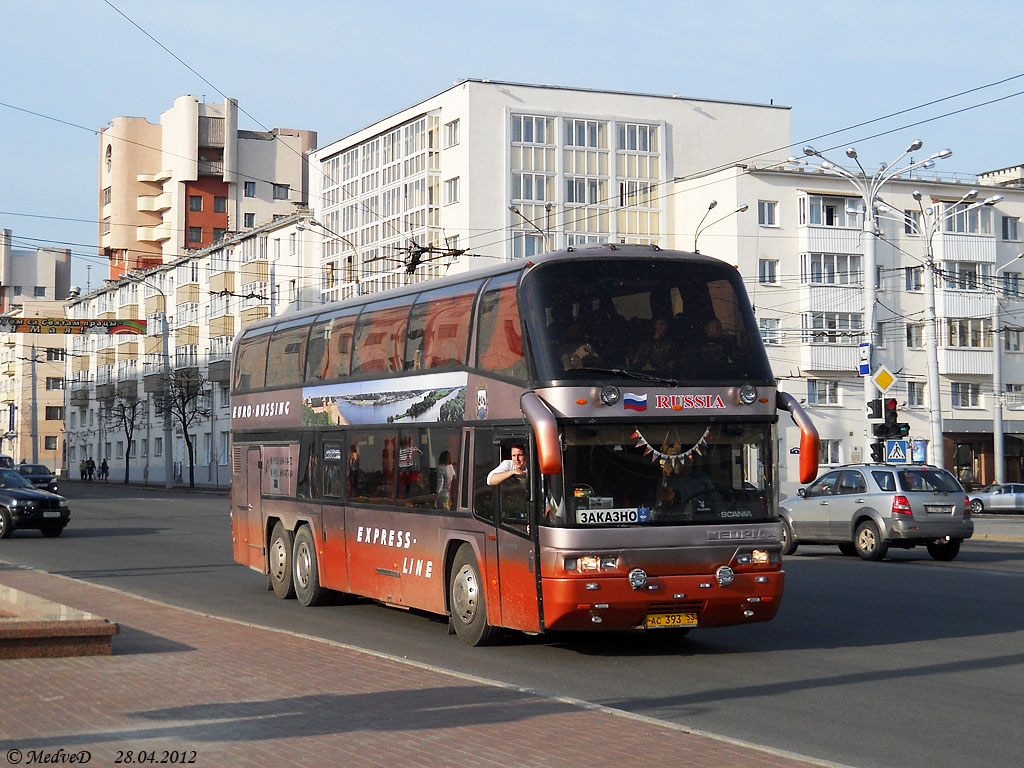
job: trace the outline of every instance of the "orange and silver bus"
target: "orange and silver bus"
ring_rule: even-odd
[[[503,628],[531,633],[555,630],[687,630],[764,621],[776,616],[783,591],[777,443],[779,411],[788,410],[801,431],[801,482],[817,475],[818,435],[794,398],[778,391],[741,278],[736,268],[710,257],[643,246],[603,245],[564,251],[275,317],[247,326],[235,339],[231,390],[232,468],[231,514],[234,558],[265,575],[278,596],[313,606],[352,595],[448,616],[455,633],[471,645],[490,643]]]

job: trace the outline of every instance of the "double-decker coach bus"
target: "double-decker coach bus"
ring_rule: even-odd
[[[776,440],[779,410],[788,410],[801,429],[801,483],[817,475],[818,435],[794,398],[778,391],[739,272],[715,258],[642,246],[603,246],[561,252],[261,321],[244,329],[234,343],[232,390],[232,534],[235,560],[266,574],[276,595],[313,606],[348,594],[449,616],[456,635],[474,646],[492,641],[501,627],[523,631],[617,629],[678,630],[765,621],[776,615],[782,593]]]

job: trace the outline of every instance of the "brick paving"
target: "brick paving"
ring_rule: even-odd
[[[546,697],[306,637],[212,617],[59,576],[0,564],[0,583],[101,616],[121,625],[111,656],[0,660],[0,765],[41,762],[40,754],[89,752],[91,766],[113,765],[131,750],[134,762],[185,754],[199,766],[411,766],[503,766],[690,766],[694,768],[769,768],[820,765],[604,709]]]

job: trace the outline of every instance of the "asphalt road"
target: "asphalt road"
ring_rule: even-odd
[[[1019,731],[1024,705],[1024,544],[969,540],[953,563],[935,563],[923,549],[893,552],[885,563],[869,563],[839,555],[835,547],[804,547],[786,561],[787,589],[780,615],[772,623],[695,632],[680,641],[639,634],[561,634],[532,637],[514,635],[498,647],[472,649],[448,634],[444,619],[367,603],[309,609],[274,597],[259,574],[232,562],[226,496],[71,484],[65,490],[72,502],[73,522],[60,539],[46,539],[31,531],[0,542],[0,560],[79,578],[208,613],[323,637],[553,694],[573,697],[675,722],[688,727],[848,765],[915,767],[953,765],[1019,766]]]

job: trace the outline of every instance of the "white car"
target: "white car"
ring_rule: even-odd
[[[1024,512],[1024,484],[1010,483],[1012,484],[990,485],[980,490],[969,494],[971,513],[978,514],[983,512],[1002,513],[1019,513]]]

